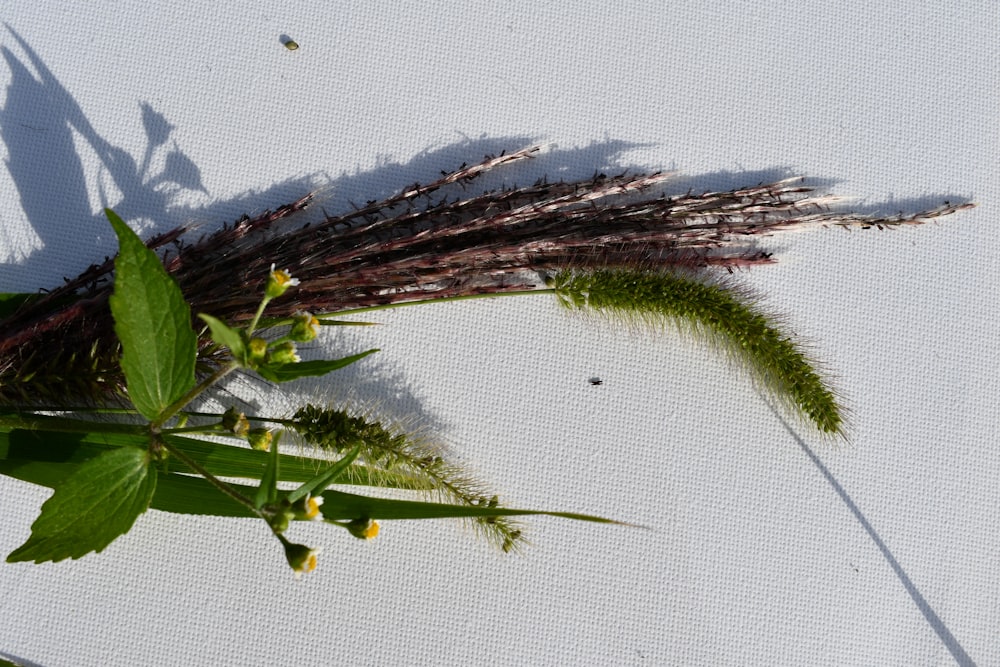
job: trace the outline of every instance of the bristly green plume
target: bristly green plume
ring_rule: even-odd
[[[689,328],[691,332],[721,345],[746,364],[767,388],[813,422],[822,433],[843,435],[844,424],[842,412],[834,393],[819,374],[806,354],[793,342],[792,337],[779,329],[773,318],[758,310],[753,300],[732,286],[706,276],[678,271],[644,271],[616,269],[612,270],[579,271],[564,270],[548,280],[563,305],[572,309],[590,309],[610,315],[619,315],[655,324],[670,320]]]
[[[465,471],[442,457],[440,448],[421,438],[412,436],[395,427],[340,409],[305,405],[298,410],[287,424],[307,442],[325,449],[341,453],[360,446],[359,459],[367,464],[367,470],[377,476],[380,471],[395,475],[398,481],[411,477],[413,489],[427,491],[460,504],[476,507],[498,507],[498,497],[491,494]],[[476,519],[474,525],[489,540],[506,552],[518,550],[525,539],[516,522],[505,516],[489,516]]]

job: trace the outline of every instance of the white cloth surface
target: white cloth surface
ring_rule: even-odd
[[[1000,473],[996,272],[1000,255],[1000,10],[995,2],[777,2],[565,3],[65,2],[12,0],[0,12],[2,134],[0,181],[0,291],[48,288],[115,250],[99,211],[108,204],[146,233],[193,219],[216,225],[326,187],[329,207],[363,202],[500,150],[553,141],[552,154],[508,178],[571,177],[627,166],[683,170],[694,187],[784,170],[831,180],[830,191],[870,204],[973,198],[978,208],[923,227],[890,232],[824,231],[778,239],[779,263],[736,276],[763,294],[831,371],[852,413],[852,443],[832,444],[803,429],[797,443],[743,376],[712,350],[670,332],[654,335],[565,315],[547,298],[503,299],[421,307],[378,314],[379,327],[335,333],[330,347],[380,347],[365,372],[314,391],[346,394],[430,425],[512,505],[595,513],[649,526],[649,531],[538,518],[530,522],[532,545],[524,556],[501,556],[451,522],[389,522],[375,542],[357,542],[323,526],[295,527],[301,540],[324,547],[318,570],[296,582],[267,530],[256,522],[149,513],[102,554],[55,565],[0,564],[0,655],[40,665],[895,665],[1000,664]],[[21,545],[48,491],[3,478],[0,554]],[[148,155],[141,103],[173,125],[169,142]],[[297,52],[282,47],[281,34],[299,42]],[[172,147],[187,160],[164,161]]]

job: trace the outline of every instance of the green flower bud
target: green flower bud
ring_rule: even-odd
[[[273,440],[273,435],[270,430],[263,428],[256,428],[249,430],[247,436],[247,440],[252,448],[259,451],[269,451]]]
[[[322,519],[319,508],[323,501],[323,496],[311,496],[301,499],[292,504],[291,509],[296,520],[318,520]]]
[[[297,579],[304,573],[308,573],[314,570],[317,564],[317,559],[320,549],[313,549],[301,544],[295,544],[283,541],[287,561],[294,571]]]
[[[267,362],[271,364],[282,364],[299,362],[300,358],[297,354],[295,344],[290,341],[286,341],[275,346],[268,351]]]
[[[375,521],[370,519],[358,519],[352,521],[345,526],[352,535],[360,539],[370,540],[374,538],[378,535],[380,528],[379,524]]]
[[[279,512],[269,519],[269,524],[274,532],[277,534],[282,534],[289,526],[290,522],[293,517],[289,511],[284,509]]]
[[[248,349],[248,362],[251,368],[255,368],[264,362],[267,354],[268,340],[254,336],[249,342]]]
[[[294,341],[301,342],[306,342],[314,340],[318,334],[320,326],[319,320],[309,312],[299,311],[293,315],[294,320],[289,333],[289,337]]]
[[[243,437],[247,435],[250,429],[250,424],[244,413],[238,412],[235,408],[231,407],[225,411],[222,417],[222,423],[223,428],[238,436]]]

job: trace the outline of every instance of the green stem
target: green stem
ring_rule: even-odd
[[[163,424],[180,411],[197,396],[240,366],[236,362],[232,362],[218,369],[210,376],[205,379],[190,390],[183,396],[165,409],[156,420],[150,424],[150,428],[157,432]]]
[[[15,429],[78,433],[86,433],[99,432],[138,435],[145,433],[146,429],[145,425],[131,424],[109,423],[73,419],[65,417],[28,414],[30,415],[0,415],[0,429]]]
[[[254,514],[263,519],[268,520],[250,499],[238,492],[228,484],[219,479],[198,463],[189,457],[158,434],[154,433],[154,441],[165,449],[189,468],[200,475],[207,481],[227,496],[250,509]]]
[[[262,316],[263,312],[270,300],[266,295],[261,301],[253,318],[246,329],[246,338],[249,340],[256,328]]]
[[[197,425],[164,429],[161,430],[162,433],[171,435],[182,434],[187,434],[191,433],[205,435],[233,435],[232,431],[225,429],[219,424],[212,424],[208,425]],[[219,417],[218,414],[209,416]],[[184,413],[193,415],[196,413]]]
[[[553,293],[557,290],[550,288],[513,291],[507,292],[463,295],[416,300],[392,303],[316,315],[317,319],[327,319],[346,315],[350,315],[409,306],[456,301],[514,296],[522,296],[549,293]]]

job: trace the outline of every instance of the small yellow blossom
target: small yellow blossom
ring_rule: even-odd
[[[256,367],[264,361],[267,353],[268,342],[265,338],[254,337],[249,341],[248,352],[248,359],[250,367]]]
[[[380,528],[379,524],[375,521],[370,519],[359,519],[349,522],[346,527],[351,534],[360,539],[370,540],[374,538],[378,535]]]
[[[271,299],[281,296],[291,287],[299,285],[299,280],[292,277],[286,270],[275,270],[275,265],[272,263],[265,291],[266,298]]]
[[[321,550],[319,548],[313,549],[304,545],[285,542],[284,546],[286,554],[286,558],[289,564],[295,572],[296,579],[300,578],[301,574],[311,572],[316,568],[317,564],[318,556]]]
[[[292,505],[295,518],[301,520],[318,520],[322,518],[320,514],[320,506],[323,502],[322,496],[309,496],[298,501]]]

